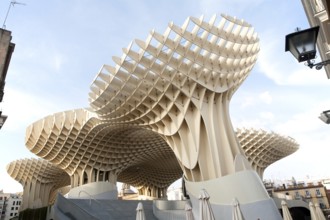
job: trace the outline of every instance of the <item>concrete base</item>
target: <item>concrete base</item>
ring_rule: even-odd
[[[209,202],[210,201],[215,219],[232,220],[233,200],[237,199],[244,219],[254,219],[281,220],[282,218],[273,200],[269,196],[264,186],[257,173],[251,170],[244,170],[231,175],[225,176],[220,178],[201,182],[191,182],[186,180],[186,188],[190,198],[195,219],[199,219],[199,195],[201,190],[205,189],[210,196]]]
[[[117,187],[115,184],[108,182],[94,182],[92,183],[86,184],[71,189],[68,194],[67,193],[65,197],[72,199],[91,199],[89,198],[100,200],[110,200],[117,199],[118,197],[118,192]]]

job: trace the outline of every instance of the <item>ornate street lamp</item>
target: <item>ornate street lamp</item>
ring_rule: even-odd
[[[293,55],[298,61],[298,62],[302,62],[307,61],[307,65],[311,68],[315,67],[318,71],[319,70],[325,65],[329,64],[330,60],[325,61],[318,63],[315,64],[314,61],[316,54],[316,45],[319,28],[319,26],[317,26],[304,30],[299,30],[296,32],[289,34],[286,36],[285,47],[285,51],[290,51]]]
[[[324,111],[320,114],[319,118],[324,122],[327,124],[330,124],[330,110],[326,110],[328,111]]]
[[[0,129],[1,129],[7,118],[7,116],[3,115],[2,116],[2,111],[0,111]]]

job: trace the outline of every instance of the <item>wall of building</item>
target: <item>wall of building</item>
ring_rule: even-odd
[[[319,204],[322,209],[328,209],[329,207],[329,203],[324,185],[319,182],[320,183],[301,183],[290,185],[284,185],[280,187],[275,188],[274,191],[274,196],[279,197],[283,196],[288,199],[298,200],[302,200],[308,203],[311,202],[314,204]]]
[[[4,219],[5,217],[7,203],[6,202],[10,195],[11,194],[0,192],[0,220]]]
[[[11,33],[10,31],[2,29],[0,29],[0,102],[2,102],[4,92],[5,80],[7,72],[11,57],[13,51],[15,46],[11,41],[12,38]]]
[[[8,203],[6,209],[6,216],[4,220],[8,220],[14,217],[19,215],[20,207],[22,203],[22,198],[20,196],[16,195],[11,195],[8,200]]]
[[[8,220],[14,217],[19,215],[20,207],[22,203],[22,199],[21,195],[17,194],[4,193],[0,191],[0,211],[1,215],[0,216],[0,220]]]

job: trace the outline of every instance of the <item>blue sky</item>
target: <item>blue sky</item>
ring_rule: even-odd
[[[90,85],[103,64],[113,65],[112,56],[121,56],[123,48],[136,38],[145,40],[150,30],[154,29],[162,34],[171,20],[181,26],[188,16],[200,17],[204,13],[206,20],[215,14],[225,13],[245,20],[254,26],[260,38],[260,54],[256,65],[250,75],[233,97],[230,107],[231,118],[234,127],[259,128],[290,136],[300,144],[300,149],[294,154],[271,165],[266,171],[264,177],[268,179],[289,179],[293,176],[297,179],[323,177],[330,177],[330,172],[324,164],[328,157],[330,140],[329,131],[330,127],[318,119],[319,113],[330,108],[330,101],[328,97],[330,83],[324,71],[311,70],[298,62],[289,54],[284,52],[284,43],[285,35],[293,32],[296,27],[304,29],[309,26],[300,0],[280,0],[276,1],[264,0],[183,0],[179,1],[169,0],[138,0],[134,1],[96,0],[50,0],[45,3],[41,1],[19,0],[27,5],[16,5],[12,7],[6,22],[6,28],[12,31],[13,41],[16,45],[7,75],[4,100],[0,105],[3,113],[9,117],[0,132],[1,159],[0,164],[0,188],[7,192],[22,191],[22,186],[6,173],[6,165],[16,159],[35,157],[24,145],[26,127],[35,121],[56,112],[88,106],[88,94]],[[2,26],[10,1],[0,1],[0,19]]]

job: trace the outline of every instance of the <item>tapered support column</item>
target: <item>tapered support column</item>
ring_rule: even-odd
[[[149,186],[145,186],[138,189],[138,191],[139,195],[142,196],[150,197],[159,199],[162,198],[166,198],[167,196],[166,191],[167,193],[167,188],[160,188],[152,186],[148,187]]]
[[[32,208],[33,209],[43,207],[48,205],[51,191],[55,184],[51,183],[42,183],[39,181],[35,179],[26,182],[24,189],[22,205],[21,210],[24,210],[28,208]]]
[[[181,126],[175,134],[166,138],[182,165],[186,178],[192,181],[202,181],[221,177],[235,172],[234,165],[234,159],[237,154],[244,155],[244,153],[238,142],[231,124],[228,112],[229,104],[227,93],[221,94],[206,94],[199,100],[193,99],[194,106],[191,104],[185,115]]]

